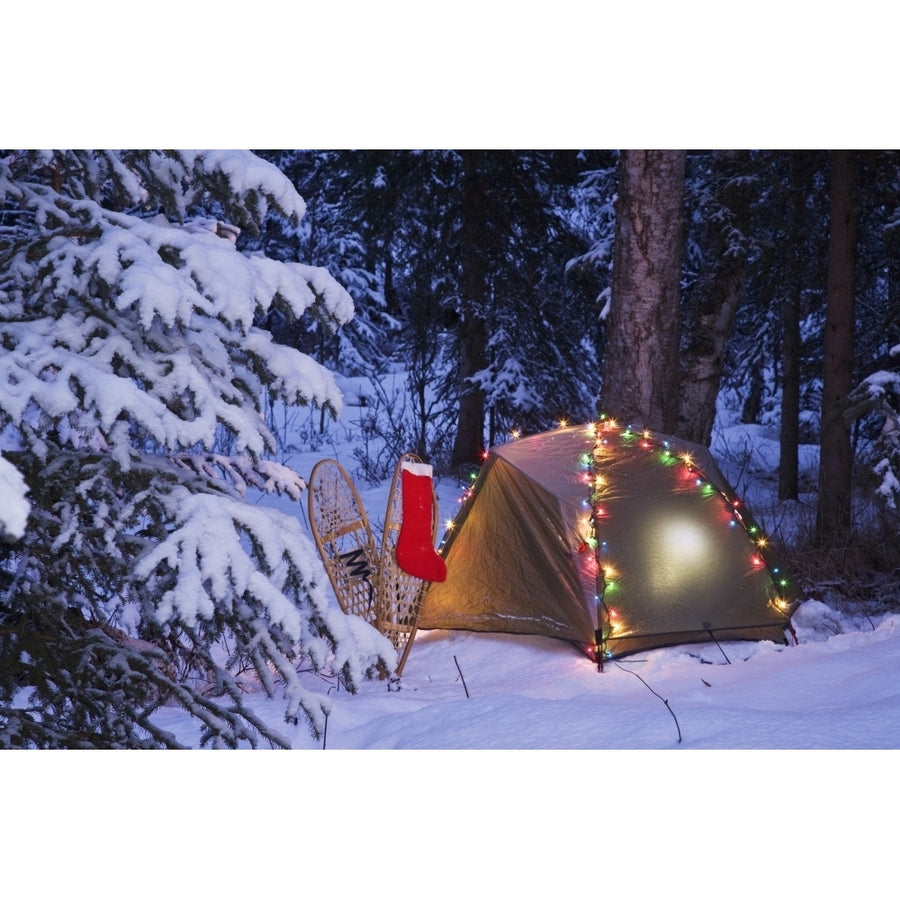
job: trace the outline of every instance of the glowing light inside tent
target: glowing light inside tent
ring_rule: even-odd
[[[667,592],[678,591],[695,583],[699,572],[714,563],[714,537],[707,528],[698,521],[681,517],[675,518],[660,519],[649,531],[646,549],[647,556],[645,564],[650,588],[663,594]]]

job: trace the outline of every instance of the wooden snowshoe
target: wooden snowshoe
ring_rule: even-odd
[[[309,479],[308,500],[310,524],[313,536],[340,607],[344,613],[359,616],[377,627],[378,555],[364,506],[350,477],[336,460],[326,459],[315,464]]]

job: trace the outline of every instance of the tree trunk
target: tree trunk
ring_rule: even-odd
[[[484,175],[482,169],[484,153],[480,151],[467,151],[462,154],[464,169],[463,200],[463,218],[460,249],[463,294],[460,305],[460,324],[459,328],[460,356],[459,380],[460,388],[458,424],[450,464],[455,467],[480,461],[484,445],[485,403],[483,390],[468,380],[486,366],[486,327],[484,315],[487,280],[483,252],[486,235],[484,216],[486,209]]]
[[[746,276],[745,258],[742,254],[729,256],[720,259],[711,275],[699,283],[693,292],[686,331],[687,343],[682,349],[681,384],[678,400],[679,406],[677,433],[679,437],[709,446],[716,414],[716,403],[720,387],[726,346],[731,334],[736,312]]]
[[[685,151],[622,151],[620,158],[610,312],[601,397],[603,411],[627,423],[665,432],[674,431],[677,415],[678,362],[680,326],[679,293],[682,251],[682,209],[685,167]]]
[[[697,234],[702,246],[703,268],[693,288],[686,298],[682,339],[678,421],[676,431],[679,436],[707,446],[711,441],[723,371],[726,350],[747,277],[748,233],[751,207],[759,194],[747,186],[747,176],[754,168],[749,151],[711,151],[698,157],[704,161],[706,188],[701,194],[697,212],[704,218]]]
[[[851,389],[854,346],[855,268],[857,221],[855,189],[855,161],[851,151],[832,151],[830,197],[830,230],[827,277],[827,304],[824,343],[824,363],[821,422],[819,485],[816,524],[816,543],[822,547],[839,546],[848,536],[851,525],[852,453],[849,428],[844,418]]]
[[[779,500],[797,500],[799,492],[799,422],[800,400],[800,362],[801,340],[798,302],[790,295],[783,304],[782,371],[782,390],[779,467]]]

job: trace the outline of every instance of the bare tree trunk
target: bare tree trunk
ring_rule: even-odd
[[[463,221],[461,241],[461,258],[463,290],[459,338],[460,342],[460,390],[458,423],[450,464],[454,466],[479,462],[484,443],[485,409],[484,391],[468,382],[470,378],[486,366],[486,326],[483,312],[486,301],[487,280],[484,262],[483,244],[486,239],[486,229],[483,219],[486,206],[484,199],[485,189],[482,167],[484,155],[482,151],[468,151],[462,154],[464,167],[463,208]]]
[[[783,304],[782,371],[782,390],[779,467],[779,500],[798,499],[799,455],[800,366],[801,339],[798,302],[790,295]]]
[[[698,284],[691,299],[688,321],[685,328],[686,342],[682,349],[681,380],[677,429],[677,436],[709,446],[716,414],[716,403],[720,387],[726,346],[730,336],[746,275],[745,257],[741,255],[721,258],[711,275]]]
[[[824,364],[821,421],[819,484],[816,525],[816,542],[823,547],[837,546],[845,540],[851,527],[852,452],[849,427],[844,418],[851,389],[854,346],[855,268],[857,225],[855,162],[851,151],[832,151],[830,202],[830,230],[827,281],[827,304],[824,343]]]
[[[685,167],[685,151],[623,151],[620,156],[610,315],[600,403],[604,411],[624,421],[663,432],[674,431],[677,416],[678,362],[680,326],[679,294],[683,237],[682,214]]]
[[[686,300],[681,347],[681,373],[677,435],[701,444],[709,445],[716,416],[726,350],[747,276],[748,242],[745,237],[751,206],[757,195],[746,183],[744,176],[753,169],[749,151],[712,151],[704,157],[711,188],[700,209],[705,221],[699,238],[703,244],[704,269]]]

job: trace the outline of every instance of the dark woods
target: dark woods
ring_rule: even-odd
[[[341,337],[285,331],[285,339],[317,348],[326,363],[348,374],[376,373],[395,363],[411,372],[403,414],[394,423],[405,441],[444,472],[477,462],[484,445],[502,441],[515,429],[528,433],[551,427],[562,418],[587,421],[601,409],[708,445],[717,415],[769,428],[781,438],[779,493],[783,500],[799,497],[798,446],[822,442],[823,497],[817,532],[823,541],[839,540],[847,528],[851,479],[880,488],[876,467],[886,451],[871,453],[894,406],[889,392],[866,404],[866,378],[898,367],[890,349],[900,343],[898,224],[900,156],[896,151],[293,151],[262,153],[290,176],[309,206],[300,229],[287,232],[273,221],[256,241],[269,252],[302,257],[329,268],[353,293],[358,317]]]

